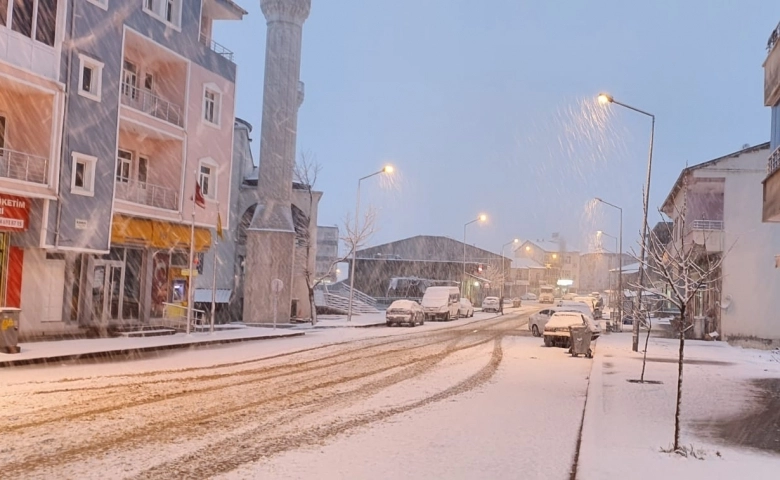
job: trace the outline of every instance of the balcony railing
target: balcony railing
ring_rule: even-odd
[[[200,35],[200,42],[210,48],[211,50],[227,59],[232,62],[234,61],[234,56],[233,52],[202,33]]]
[[[722,231],[724,228],[724,222],[719,220],[694,220],[692,223],[692,230],[699,230]]]
[[[132,180],[125,181],[121,180],[117,180],[116,185],[116,198],[138,204],[170,210],[178,210],[178,192],[172,189],[144,182]]]
[[[780,40],[780,22],[775,29],[771,33],[767,43],[767,51],[770,52],[773,48]]]
[[[46,158],[8,149],[0,149],[0,177],[18,180],[45,185],[48,184],[48,159]]]
[[[178,105],[163,99],[150,92],[123,81],[122,88],[122,103],[130,107],[148,114],[172,124],[183,127],[183,119],[182,108]]]
[[[770,155],[768,161],[767,175],[770,175],[780,168],[780,147],[777,147]]]

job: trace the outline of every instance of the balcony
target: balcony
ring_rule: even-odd
[[[123,82],[121,99],[122,104],[177,126],[183,127],[183,111],[182,107],[172,102],[167,101],[147,90],[142,89],[127,82]]]
[[[780,170],[780,146],[769,155],[767,167],[767,176],[763,183],[762,222],[780,222],[780,173],[777,172]]]
[[[44,185],[48,185],[48,158],[8,149],[0,149],[0,177],[32,183]]]
[[[144,182],[130,180],[116,182],[116,198],[122,200],[142,205],[169,210],[178,211],[178,192],[172,189]]]
[[[210,38],[206,34],[202,33],[200,35],[200,42],[214,52],[230,61],[230,62],[234,62],[234,56],[233,52]]]

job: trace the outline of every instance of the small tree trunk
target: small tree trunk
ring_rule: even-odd
[[[640,377],[640,383],[644,383],[644,377],[646,366],[647,353],[649,341],[650,336],[652,327],[652,322],[648,314],[647,324],[648,328],[644,348],[643,356],[642,369]]]
[[[310,306],[311,316],[311,321],[313,327],[317,324],[317,317],[315,301],[314,289],[309,282],[307,283],[308,293]]]
[[[684,350],[685,340],[686,320],[685,322],[686,308],[682,306],[681,311],[681,318],[679,330],[679,346],[678,369],[677,394],[675,418],[674,443],[674,450],[677,451],[680,447],[680,420],[682,397],[683,373]]]

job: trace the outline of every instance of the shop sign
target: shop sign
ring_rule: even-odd
[[[26,231],[29,226],[29,214],[30,200],[26,198],[4,194],[0,194],[0,231]]]

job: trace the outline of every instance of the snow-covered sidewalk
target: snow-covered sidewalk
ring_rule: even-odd
[[[677,340],[651,338],[645,380],[660,381],[660,384],[635,384],[628,381],[639,378],[641,370],[641,354],[630,352],[630,333],[603,335],[598,341],[590,379],[577,474],[578,479],[630,478],[634,479],[683,478],[691,480],[721,478],[777,479],[780,471],[780,456],[737,446],[717,431],[725,424],[750,411],[756,411],[756,392],[750,380],[762,378],[780,379],[780,359],[770,352],[737,348],[721,342],[686,341],[684,372],[681,443],[703,453],[704,460],[664,453],[673,443],[677,377]]]
[[[242,328],[229,330],[219,330],[212,334],[208,332],[199,332],[188,335],[183,333],[172,335],[130,338],[126,337],[66,340],[20,343],[21,353],[15,354],[0,354],[0,367],[23,365],[89,358],[99,358],[188,347],[220,344],[285,337],[301,336],[306,333],[287,329],[251,328]]]

